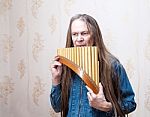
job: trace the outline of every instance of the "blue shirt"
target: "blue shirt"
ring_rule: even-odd
[[[89,103],[87,96],[87,91],[88,91],[85,86],[85,84],[82,80],[78,75],[74,75],[71,80],[71,87],[69,99],[69,108],[67,117],[112,117],[112,113],[110,112],[104,112],[96,109],[90,106]],[[113,61],[113,65],[115,72],[119,75],[120,81],[120,87],[121,95],[123,98],[123,99],[120,105],[121,105],[122,110],[126,113],[129,113],[135,110],[136,106],[135,99],[134,101],[134,96],[135,96],[130,83],[128,79],[127,75],[124,68],[123,67],[118,61]],[[55,112],[60,112],[61,108],[61,91],[60,84],[56,86],[52,86],[51,91],[50,98],[51,104]]]

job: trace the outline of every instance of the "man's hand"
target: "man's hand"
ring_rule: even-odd
[[[107,102],[105,96],[104,97],[103,87],[101,83],[99,83],[99,92],[100,93],[96,94],[87,86],[86,86],[89,92],[87,92],[87,94],[90,106],[99,110],[104,111],[106,112],[111,110],[112,108],[112,104],[109,102]]]

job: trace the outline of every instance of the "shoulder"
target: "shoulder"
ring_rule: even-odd
[[[111,56],[110,59],[111,67],[112,65],[113,69],[117,69],[122,66],[122,65],[119,60],[120,59],[115,58],[117,57]]]
[[[126,75],[126,72],[124,67],[116,57],[111,57],[110,61],[111,63],[112,69],[113,67],[115,74],[116,72],[119,76],[122,75]]]

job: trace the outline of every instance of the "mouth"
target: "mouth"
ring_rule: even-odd
[[[76,47],[83,47],[87,45],[85,45],[76,45]]]

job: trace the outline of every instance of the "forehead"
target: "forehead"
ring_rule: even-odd
[[[73,21],[71,27],[71,31],[73,32],[77,32],[88,31],[88,28],[86,22],[84,22],[84,21],[80,19],[77,19]]]

